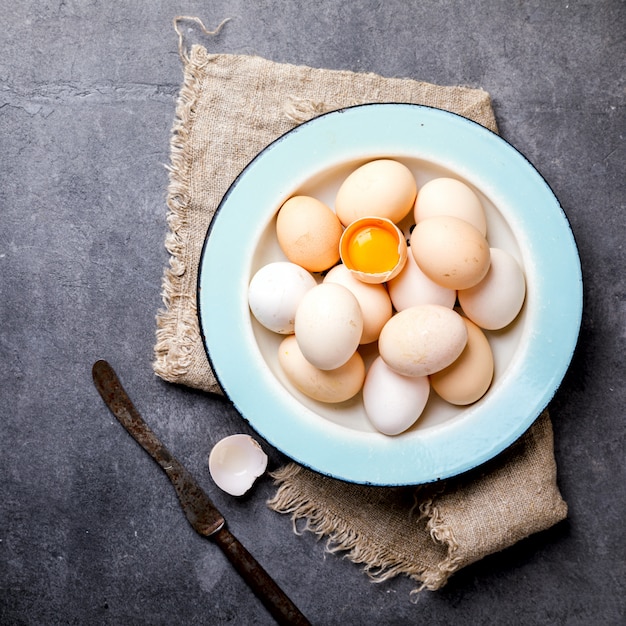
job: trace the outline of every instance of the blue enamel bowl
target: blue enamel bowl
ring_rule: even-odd
[[[551,188],[527,159],[501,137],[466,118],[434,108],[409,104],[365,104],[325,114],[301,125],[270,144],[249,163],[225,194],[207,234],[199,269],[198,300],[200,326],[209,360],[227,397],[261,437],[295,461],[318,472],[348,482],[386,486],[422,484],[457,475],[486,462],[516,441],[529,427],[551,400],[568,369],[578,337],[582,312],[582,275],[576,245],[568,222]],[[518,318],[503,331],[487,332],[494,353],[495,371],[492,387],[480,401],[463,408],[446,404],[432,392],[424,413],[410,430],[392,437],[374,431],[364,413],[360,394],[349,401],[335,405],[314,402],[293,389],[277,364],[277,348],[282,338],[261,327],[251,316],[246,295],[250,279],[263,264],[285,259],[275,239],[275,216],[282,203],[295,193],[313,195],[333,207],[335,191],[351,170],[370,160],[383,157],[397,159],[412,169],[419,187],[434,177],[449,176],[462,180],[478,193],[486,210],[489,244],[511,252],[523,267],[527,284],[526,302]]]

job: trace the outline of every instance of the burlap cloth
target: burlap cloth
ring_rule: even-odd
[[[204,47],[195,44],[188,53],[182,50],[184,76],[172,132],[167,248],[171,256],[163,281],[164,309],[158,312],[154,370],[163,379],[210,392],[221,393],[203,348],[196,312],[197,270],[205,234],[218,203],[239,172],[267,144],[299,123],[326,111],[366,102],[402,102],[424,104],[459,113],[495,131],[496,125],[488,93],[474,88],[437,86],[409,79],[387,78],[369,73],[316,69],[272,62],[259,57],[208,53]],[[557,487],[551,421],[545,412],[522,438],[498,458],[467,475],[430,486],[399,488],[382,488],[343,483],[290,463],[274,474],[278,488],[268,505],[277,512],[291,514],[296,532],[305,529],[327,538],[326,549],[343,552],[378,581],[403,573],[419,583],[418,588],[439,589],[454,571],[561,521],[568,511]]]

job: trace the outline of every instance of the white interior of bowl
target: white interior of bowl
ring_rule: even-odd
[[[334,209],[334,202],[337,190],[349,173],[365,162],[380,157],[393,158],[403,163],[413,172],[419,188],[431,179],[441,177],[452,177],[461,180],[474,189],[481,199],[487,218],[487,238],[490,246],[503,249],[514,256],[525,271],[528,288],[528,296],[521,313],[511,325],[500,331],[485,331],[493,351],[495,365],[494,382],[484,398],[471,406],[472,414],[501,382],[507,369],[516,358],[527,325],[528,308],[532,306],[532,281],[525,263],[524,240],[515,236],[512,228],[503,213],[503,199],[490,198],[486,190],[478,188],[460,173],[448,169],[440,165],[408,156],[386,154],[369,156],[360,160],[343,163],[317,173],[303,181],[294,181],[293,187],[282,197],[276,198],[276,204],[271,221],[259,224],[257,243],[251,259],[249,278],[261,267],[271,262],[286,259],[278,244],[275,233],[275,216],[281,204],[291,195],[300,194],[316,197]],[[261,357],[275,377],[287,391],[295,397],[301,405],[323,419],[345,428],[366,433],[375,433],[363,409],[361,393],[348,401],[336,404],[323,403],[311,399],[294,388],[283,372],[277,360],[278,347],[283,337],[264,328],[250,315],[250,325]],[[432,390],[428,403],[420,418],[412,428],[397,437],[408,437],[415,431],[421,431],[460,419],[468,412],[468,407],[458,407],[441,400]],[[358,348],[367,366],[377,354],[376,343]],[[398,225],[408,238],[410,226],[414,223],[412,212]]]

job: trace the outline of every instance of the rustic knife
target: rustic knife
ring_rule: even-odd
[[[168,450],[143,420],[127,394],[113,368],[105,360],[99,360],[93,365],[92,373],[95,386],[109,408],[118,420],[141,446],[162,468],[172,483],[188,521],[196,532],[211,539],[220,547],[239,573],[279,624],[290,625],[310,625],[310,623],[264,569],[226,527],[225,520],[207,495],[188,471]]]

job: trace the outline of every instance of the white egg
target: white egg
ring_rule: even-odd
[[[296,312],[294,329],[297,342],[305,358],[314,366],[323,370],[332,370],[344,365],[356,351],[361,339],[363,328],[363,318],[359,303],[351,291],[342,285],[331,283],[322,283],[314,287],[303,296]]]
[[[499,330],[509,325],[517,316],[522,308],[525,297],[526,289],[524,274],[519,264],[513,256],[507,252],[498,248],[490,248],[491,262],[490,267],[483,280],[473,287],[458,292],[459,303],[465,315],[478,326],[487,330]]]
[[[268,462],[268,458],[257,441],[248,435],[244,434],[235,434],[220,440],[212,449],[209,456],[209,471],[214,481],[219,488],[232,495],[237,496],[245,494],[252,486],[258,477],[264,473]]]
[[[378,344],[380,354],[389,367],[401,374],[408,376],[426,376],[442,369],[452,363],[462,353],[467,341],[467,330],[462,318],[456,311],[439,305],[421,305],[406,309],[393,316],[382,329]]]
[[[324,278],[324,283],[334,283],[342,285],[351,291],[358,301],[361,308],[363,319],[363,330],[360,344],[367,344],[376,341],[384,324],[389,320],[392,314],[392,304],[386,288],[381,284],[364,283],[354,276],[352,272],[344,265],[340,264],[331,269]]]
[[[317,284],[312,274],[297,264],[282,261],[270,263],[260,268],[254,275],[249,285],[248,292],[248,300],[251,311],[258,322],[266,328],[276,333],[283,334],[290,334],[294,332],[295,312],[304,294]]]
[[[398,311],[414,306],[428,304],[437,304],[452,309],[456,301],[456,291],[442,286],[431,280],[418,266],[413,254],[409,254],[405,265],[400,274],[387,283],[388,292],[394,307]]]
[[[363,401],[365,412],[369,420],[378,431],[388,435],[396,435],[410,428],[422,414],[428,400],[430,389],[430,384],[427,376],[410,377],[399,374],[388,366],[380,356],[374,360],[367,373],[363,387]]]

